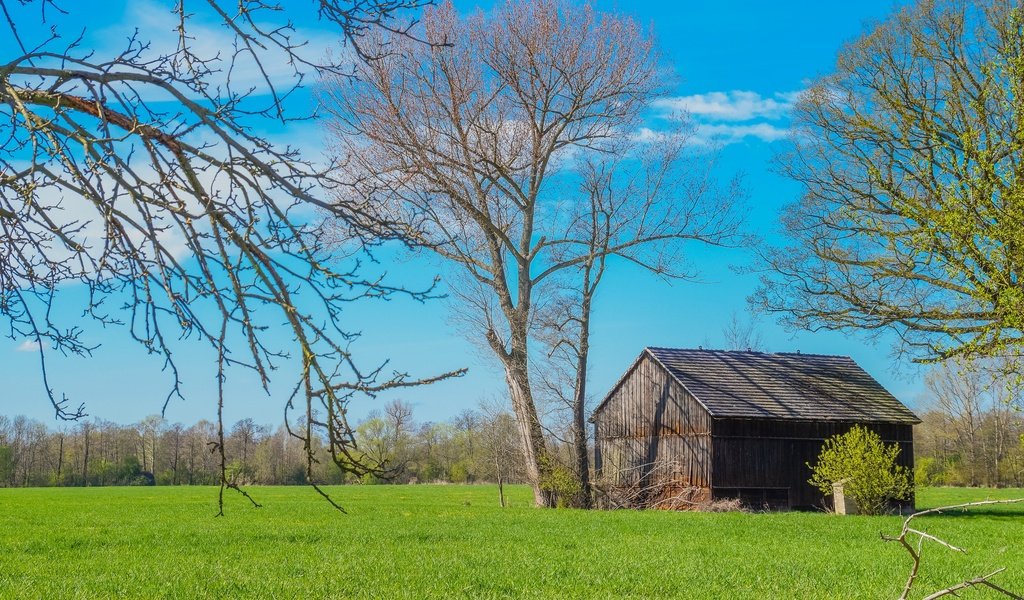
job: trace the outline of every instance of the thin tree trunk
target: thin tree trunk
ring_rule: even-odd
[[[179,477],[178,470],[180,447],[180,439],[179,434],[175,431],[175,443],[172,469],[173,471],[173,485],[179,485]]]
[[[573,405],[573,450],[575,466],[579,480],[580,490],[574,504],[580,508],[592,508],[592,490],[589,472],[590,468],[586,422],[586,388],[588,372],[589,346],[589,330],[592,294],[590,283],[590,269],[588,265],[585,281],[581,310],[580,328],[577,352],[578,358]]]
[[[88,467],[90,443],[89,436],[89,427],[83,428],[84,442],[84,455],[82,475],[83,480],[82,485],[87,487],[88,483]]]
[[[145,435],[143,433],[140,445],[142,453],[142,463],[141,467],[142,471],[147,471],[148,462],[147,461],[147,449]]]
[[[64,436],[62,433],[59,437],[59,449],[57,469],[56,483],[57,487],[62,485],[62,473],[64,458]]]
[[[190,436],[189,444],[189,448],[188,485],[193,485],[195,468],[195,442],[194,438]]]

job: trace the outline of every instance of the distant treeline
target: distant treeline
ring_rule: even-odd
[[[932,409],[920,413],[923,423],[915,427],[916,481],[919,485],[981,486],[992,487],[1024,487],[1024,413],[1005,406],[997,405],[981,409],[975,414],[957,416]]]
[[[218,436],[215,424],[204,420],[189,426],[152,416],[130,426],[92,419],[57,428],[23,417],[0,417],[0,486],[206,485],[220,482],[220,454],[214,451]],[[927,401],[916,410],[923,422],[915,428],[915,479],[919,485],[990,486],[1024,487],[1024,400],[1021,377],[991,364],[959,364],[952,361],[933,370],[926,379]],[[387,476],[355,476],[336,467],[323,448],[315,449],[318,459],[312,478],[318,483],[445,482],[523,482],[523,462],[514,416],[500,408],[483,406],[442,422],[416,422],[411,405],[395,400],[361,421],[354,431],[363,463],[386,466]],[[242,484],[306,484],[305,452],[301,441],[291,436],[283,424],[274,428],[243,418],[225,431],[226,472],[229,480]],[[548,441],[554,455],[556,476],[572,461],[568,447],[555,437]]]
[[[208,485],[220,482],[220,454],[214,451],[218,436],[215,424],[204,420],[189,426],[152,416],[134,424],[125,425],[99,420],[82,421],[58,429],[22,416],[0,416],[0,486]],[[521,481],[514,417],[504,411],[468,410],[445,422],[415,423],[410,405],[394,401],[361,422],[356,432],[361,452],[372,462],[387,466],[387,477],[351,475],[337,468],[323,449],[313,476],[318,483],[441,482]],[[291,436],[283,424],[274,428],[243,418],[225,432],[228,478],[241,484],[291,485],[306,484],[306,460],[301,441]]]
[[[993,361],[977,364],[950,361],[933,370],[925,380],[930,401],[917,412],[923,423],[915,427],[916,479],[920,485],[991,486],[1024,487],[1024,380],[1010,364]]]

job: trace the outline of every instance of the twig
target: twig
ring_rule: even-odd
[[[1022,597],[1015,594],[988,581],[992,577],[1004,571],[1005,567],[998,569],[987,575],[977,577],[934,593],[926,597],[924,600],[933,600],[948,595],[957,595],[956,592],[973,586],[986,586],[1014,599],[1021,599]]]
[[[1024,497],[1014,499],[978,501],[920,511],[910,515],[905,519],[899,535],[894,537],[881,533],[881,538],[887,542],[898,542],[911,556],[913,563],[899,600],[907,600],[913,588],[920,568],[922,547],[925,540],[933,541],[952,550],[962,553],[966,553],[965,549],[953,545],[933,535],[910,527],[912,520],[920,516],[931,514],[940,514],[945,511],[962,510],[979,506],[1020,503],[1024,502]],[[1005,570],[1005,568],[1000,568],[990,574],[974,578],[949,587],[927,596],[924,600],[929,600],[948,595],[956,595],[956,591],[975,586],[985,586],[1011,598],[1018,599],[1022,597],[990,582],[989,579]],[[912,534],[917,536],[916,545],[907,537]]]

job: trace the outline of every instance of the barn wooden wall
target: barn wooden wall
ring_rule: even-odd
[[[787,488],[790,506],[807,508],[824,506],[827,498],[806,482],[812,476],[807,463],[815,464],[826,438],[848,431],[854,423],[819,421],[810,422],[737,419],[716,419],[713,423],[713,447],[714,497],[732,497],[741,494],[754,498],[757,487],[767,491]],[[880,435],[886,443],[898,443],[902,449],[898,459],[901,465],[913,470],[912,426],[908,424],[863,424]]]
[[[671,478],[683,485],[701,488],[711,488],[711,420],[708,412],[646,354],[637,364],[594,417],[595,433],[595,466],[600,476],[617,485],[632,485],[645,478]]]

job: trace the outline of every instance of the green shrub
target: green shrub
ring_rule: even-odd
[[[933,457],[925,457],[920,459],[916,463],[914,473],[914,481],[915,487],[924,487],[939,484],[941,467]]]
[[[816,465],[810,465],[813,474],[809,482],[827,495],[833,494],[833,483],[844,481],[844,494],[851,497],[857,504],[859,510],[862,514],[877,515],[885,512],[889,499],[904,500],[909,498],[913,491],[913,486],[908,469],[897,464],[897,458],[900,452],[899,445],[886,446],[879,436],[865,427],[854,426],[849,432],[834,436],[826,440]]]
[[[581,491],[579,479],[573,471],[543,455],[541,459],[542,474],[539,488],[553,495],[557,507],[562,508],[571,506],[575,498]]]
[[[420,468],[417,474],[418,480],[425,483],[428,483],[440,480],[444,478],[444,470],[438,463],[430,462]]]
[[[468,483],[470,476],[470,472],[463,460],[452,465],[449,472],[449,478],[452,483]]]

